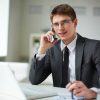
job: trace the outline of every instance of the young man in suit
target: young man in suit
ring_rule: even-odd
[[[88,99],[96,98],[97,92],[97,88],[99,88],[100,86],[100,78],[99,80],[100,74],[100,41],[96,40],[89,39],[81,36],[76,32],[77,22],[78,24],[76,14],[73,8],[69,5],[65,4],[62,4],[57,6],[52,10],[50,18],[51,18],[52,26],[52,30],[54,31],[50,31],[45,34],[44,34],[41,36],[40,45],[38,52],[34,57],[30,71],[30,75],[29,78],[32,84],[38,84],[45,80],[48,76],[51,72],[52,73],[53,81],[53,85],[56,87],[64,87],[71,91],[73,91],[73,94],[77,96],[82,96]],[[51,41],[51,39],[54,34],[55,34],[61,39],[57,40]],[[67,54],[66,56],[64,55]]]

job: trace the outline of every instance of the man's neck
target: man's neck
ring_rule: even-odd
[[[74,35],[70,37],[72,38],[67,39],[69,40],[63,41],[65,45],[67,45],[72,42],[75,38],[77,33],[73,34]]]

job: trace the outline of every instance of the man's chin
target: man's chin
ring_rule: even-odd
[[[64,38],[59,38],[63,41],[66,41],[66,39]]]

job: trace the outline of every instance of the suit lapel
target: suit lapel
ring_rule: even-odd
[[[81,67],[83,54],[84,44],[84,38],[79,35],[78,34],[76,45],[76,50],[75,63],[75,70],[76,76],[76,80],[80,80],[81,76]]]

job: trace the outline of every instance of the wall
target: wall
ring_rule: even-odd
[[[7,54],[7,47],[8,33],[8,26],[9,12],[9,0],[0,0],[0,61],[2,56],[3,59]]]
[[[20,13],[21,9],[21,5],[20,7],[21,3],[20,0],[10,0],[9,16],[9,28],[8,32],[9,30],[8,35],[8,53],[7,51],[8,54],[6,60],[7,61],[19,61],[20,45],[21,47],[20,42],[20,34],[21,22],[20,24],[21,18],[21,11]]]
[[[31,33],[43,33],[44,28],[45,29],[49,29],[51,24],[50,22],[49,15],[52,8],[56,5],[62,3],[67,3],[71,5],[76,9],[78,17],[79,23],[78,22],[77,32],[84,36],[91,38],[99,39],[100,41],[100,29],[99,31],[100,22],[100,0],[11,0],[10,15],[9,39],[8,44],[8,55],[7,60],[12,61],[10,60],[16,61],[21,60],[18,58],[28,58],[29,54],[29,37]],[[94,15],[93,10],[94,9],[95,11],[95,7],[99,7],[99,8],[97,8],[99,12],[99,15]],[[78,11],[77,9],[78,7]],[[36,8],[36,12],[35,10]]]
[[[21,46],[21,55],[26,55],[26,57],[29,53],[29,35],[32,33],[41,33],[43,29],[48,28],[50,28],[51,22],[50,24],[49,15],[50,11],[52,7],[56,5],[56,4],[65,3],[65,2],[72,5],[74,7],[85,7],[85,13],[81,14],[80,12],[78,15],[79,25],[78,23],[77,33],[78,31],[81,35],[86,36],[91,38],[100,39],[100,32],[99,28],[100,24],[100,16],[93,16],[93,7],[100,7],[100,1],[98,0],[42,0],[42,3],[41,0],[24,0],[23,5],[23,13],[22,26],[21,30],[22,36],[21,38],[23,38],[21,42],[22,43]],[[35,7],[36,9],[35,5],[36,5],[40,7],[40,13],[37,9],[37,12],[34,11]]]

